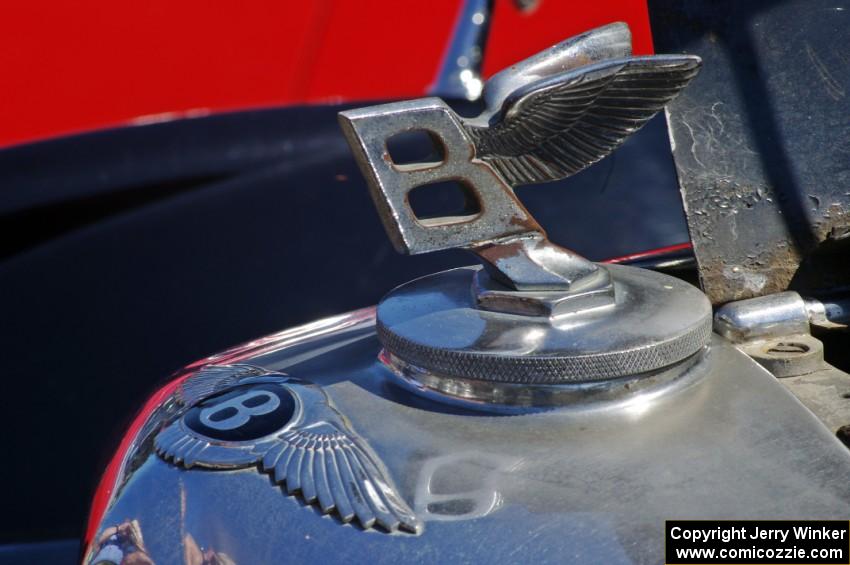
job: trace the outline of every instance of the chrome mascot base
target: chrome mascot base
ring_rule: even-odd
[[[688,56],[631,57],[628,28],[615,23],[573,38],[494,76],[485,86],[486,110],[474,119],[461,118],[439,99],[409,101],[345,112],[339,117],[390,237],[399,251],[414,254],[461,246],[474,254],[483,265],[434,274],[393,289],[377,306],[272,335],[193,364],[147,403],[105,479],[108,500],[94,510],[86,562],[117,563],[129,555],[155,563],[548,562],[639,563],[662,562],[665,519],[845,517],[850,503],[850,454],[820,422],[768,372],[720,336],[712,335],[712,307],[699,289],[668,275],[632,267],[598,265],[552,243],[513,193],[513,186],[564,178],[604,157],[674,97],[699,70],[699,58]],[[448,217],[418,217],[408,196],[415,188],[445,181],[459,182],[470,208]],[[439,161],[397,164],[386,148],[389,138],[411,130],[425,130],[438,146]]]

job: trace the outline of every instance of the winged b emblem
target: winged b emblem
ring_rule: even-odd
[[[324,513],[335,512],[343,522],[357,521],[366,529],[377,525],[389,532],[402,530],[418,534],[423,525],[398,494],[388,472],[374,451],[358,436],[321,387],[280,373],[269,373],[253,367],[235,365],[205,368],[182,384],[177,394],[178,402],[183,405],[182,413],[155,437],[155,449],[162,458],[185,468],[233,469],[254,466],[267,473],[291,495],[297,495],[306,503],[315,505]]]
[[[486,111],[476,118],[463,121],[465,129],[473,141],[476,156],[495,168],[512,186],[552,181],[572,175],[606,156],[657,113],[695,77],[701,64],[698,57],[687,55],[663,55],[632,57],[629,50],[616,51],[624,43],[614,42],[605,54],[615,56],[606,60],[592,60],[583,65],[575,66],[587,60],[576,57],[575,51],[586,42],[597,40],[600,33],[607,35],[628,33],[626,26],[616,25],[576,37],[519,65],[507,69],[492,77],[485,88]],[[510,85],[516,88],[505,93]]]
[[[415,254],[461,247],[478,254],[495,285],[481,281],[484,290],[537,292],[555,291],[611,295],[613,285],[605,272],[581,257],[550,242],[544,231],[514,195],[514,186],[563,179],[604,158],[657,113],[697,75],[702,61],[694,55],[632,56],[630,31],[625,23],[615,23],[575,36],[492,76],[483,87],[485,109],[475,118],[462,117],[439,98],[426,98],[340,112],[340,123],[365,177],[385,227],[395,247],[402,253]],[[418,217],[411,206],[409,193],[417,187],[447,181],[462,181],[468,201],[477,201],[476,212],[440,217]],[[442,146],[444,155],[438,163],[395,163],[386,142],[395,136],[413,130],[424,130]]]

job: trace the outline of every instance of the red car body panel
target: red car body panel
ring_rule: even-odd
[[[209,113],[290,104],[422,96],[433,84],[455,24],[460,4],[457,0],[439,0],[418,4],[401,4],[384,0],[292,2],[253,0],[247,3],[214,5],[196,0],[175,3],[161,0],[130,4],[95,0],[84,3],[9,3],[0,22],[0,68],[4,74],[0,106],[0,147],[100,128],[203,115]],[[646,0],[607,0],[581,3],[543,0],[532,11],[521,12],[511,0],[498,0],[496,4],[484,68],[485,76],[574,34],[614,21],[625,21],[631,26],[636,54],[653,52]]]

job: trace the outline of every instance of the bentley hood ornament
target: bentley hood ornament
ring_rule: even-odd
[[[398,251],[414,254],[461,246],[476,253],[497,282],[513,290],[549,290],[610,289],[610,279],[589,262],[547,241],[545,233],[513,194],[512,186],[563,179],[604,158],[674,98],[698,73],[700,58],[687,55],[632,57],[630,33],[626,24],[616,23],[573,37],[493,76],[484,86],[485,109],[477,118],[463,119],[439,98],[429,98],[343,112],[339,119],[370,187],[383,222]],[[446,180],[461,180],[482,211],[474,216],[419,219],[407,201],[412,188]],[[393,162],[385,144],[389,138],[409,130],[425,130],[439,140],[446,157],[440,162],[412,165]]]
[[[550,181],[567,177],[605,157],[680,92],[699,71],[700,58],[687,55],[631,56],[630,32],[625,24],[616,23],[579,35],[494,75],[484,86],[485,109],[477,118],[461,118],[442,100],[429,98],[343,112],[339,119],[366,179],[386,230],[399,252],[414,254],[459,247],[475,253],[485,268],[443,273],[404,285],[386,297],[378,308],[378,330],[389,363],[415,388],[459,389],[454,379],[465,379],[463,395],[479,400],[505,398],[505,391],[481,390],[481,383],[519,385],[534,383],[562,384],[602,380],[662,370],[701,351],[710,336],[710,308],[701,292],[671,277],[631,268],[599,266],[553,243],[512,192],[515,185]],[[445,181],[460,182],[477,211],[464,216],[418,218],[410,204],[409,193],[417,187]],[[444,157],[439,162],[395,163],[386,146],[389,138],[410,130],[423,130],[440,143]]]

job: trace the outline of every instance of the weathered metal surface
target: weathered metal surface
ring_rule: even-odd
[[[782,291],[791,288],[803,291],[833,287],[850,283],[850,271],[845,260],[850,231],[850,62],[846,47],[850,41],[850,3],[820,0],[767,1],[649,0],[656,49],[697,54],[704,60],[704,69],[693,85],[667,107],[672,143],[689,226],[703,286],[714,304]]]
[[[824,367],[824,348],[822,342],[806,333],[795,335],[780,336],[738,344],[738,348],[748,355],[778,378],[785,378],[811,374],[820,370]]]
[[[846,329],[847,315],[847,298],[821,301],[813,298],[805,299],[792,290],[780,293],[730,302],[719,308],[714,316],[714,330],[781,380],[783,384],[833,432],[847,444],[850,434],[845,434],[850,428],[850,375],[825,362],[825,344],[811,334],[813,329],[818,337],[829,337],[823,330]]]
[[[830,431],[836,433],[843,427],[850,425],[850,375],[824,362],[819,370],[808,374],[780,379],[781,383],[785,386],[808,408],[819,418]]]

